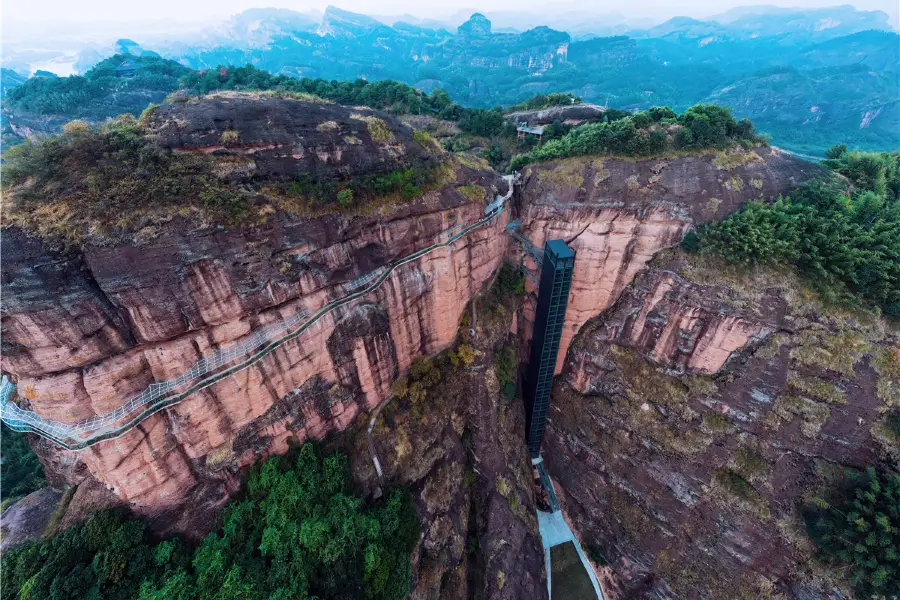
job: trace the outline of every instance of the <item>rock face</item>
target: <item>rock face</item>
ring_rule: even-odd
[[[583,103],[582,104],[555,106],[543,109],[520,111],[506,113],[504,119],[517,123],[525,121],[531,124],[544,124],[551,123],[556,120],[563,122],[570,120],[581,122],[602,119],[606,108],[597,104]]]
[[[524,420],[523,403],[501,398],[494,366],[494,351],[510,340],[510,320],[515,313],[492,310],[477,301],[477,336],[471,337],[464,329],[460,338],[476,352],[473,364],[459,367],[444,375],[438,387],[416,411],[393,400],[379,415],[372,436],[388,480],[405,482],[415,494],[422,530],[421,542],[413,558],[414,584],[412,600],[462,600],[473,598],[538,600],[547,596],[543,553],[538,532],[532,486],[532,470],[523,440]],[[367,490],[378,483],[361,434],[352,439],[348,454],[354,457],[354,478]]]
[[[479,13],[474,13],[469,19],[458,27],[458,34],[463,35],[477,37],[489,36],[491,33],[491,21],[489,20],[483,15]]]
[[[827,491],[829,479],[844,465],[857,468],[879,463],[897,465],[900,442],[886,426],[885,411],[898,399],[900,340],[896,324],[867,315],[848,314],[820,304],[795,278],[775,273],[730,272],[726,265],[698,263],[672,251],[652,264],[609,310],[590,322],[577,336],[555,389],[544,454],[564,500],[565,511],[583,534],[583,541],[606,559],[619,577],[621,598],[771,597],[778,592],[795,598],[829,589],[828,576],[816,567],[800,514],[801,503]]]
[[[604,331],[591,338],[596,341],[607,335],[606,342],[614,340],[617,345],[637,349],[649,360],[664,367],[669,372],[714,375],[722,368],[734,352],[765,338],[779,327],[778,320],[784,308],[777,295],[771,299],[772,306],[765,306],[769,315],[754,318],[738,313],[723,312],[721,295],[728,290],[717,290],[719,295],[712,295],[707,287],[690,283],[675,273],[659,270],[654,272],[646,286],[633,291],[620,301],[620,306],[615,313],[606,317]],[[582,369],[576,369],[575,377],[582,380],[588,374]],[[584,353],[575,353],[571,358],[575,360],[586,360]],[[578,390],[587,394],[590,386],[581,385]]]
[[[513,212],[534,244],[563,237],[578,253],[558,369],[566,376],[554,403],[545,454],[580,537],[612,556],[630,556],[622,589],[639,587],[661,551],[671,524],[690,511],[666,516],[648,547],[623,539],[621,555],[608,550],[620,534],[605,495],[634,489],[639,507],[644,473],[656,473],[688,503],[705,499],[701,471],[678,474],[684,458],[703,449],[714,423],[693,427],[701,412],[753,420],[752,403],[776,397],[777,389],[760,385],[719,389],[686,409],[676,374],[698,385],[786,329],[786,301],[775,293],[760,300],[692,281],[675,268],[657,269],[629,287],[661,250],[676,245],[690,226],[727,215],[749,198],[772,198],[819,172],[815,167],[768,148],[750,152],[639,161],[587,158],[530,167],[511,207],[487,226],[394,271],[376,292],[327,316],[320,325],[244,370],[149,418],[124,435],[73,454],[42,443],[37,448],[55,483],[82,483],[91,505],[121,501],[154,520],[159,529],[202,533],[210,527],[208,516],[238,487],[241,468],[287,448],[288,440],[333,437],[390,396],[390,384],[417,360],[454,342],[465,307],[489,283],[503,261],[521,255],[503,231]],[[3,230],[3,371],[13,375],[33,411],[69,423],[114,409],[152,383],[182,374],[200,357],[241,340],[257,328],[345,295],[347,282],[431,244],[440,233],[481,216],[485,205],[459,190],[465,184],[496,190],[504,186],[495,173],[461,166],[443,187],[404,205],[356,216],[301,217],[276,209],[263,224],[247,228],[197,227],[175,215],[142,242],[86,246],[63,254],[14,227]],[[540,598],[545,592],[524,441],[522,408],[500,401],[489,358],[511,329],[509,321],[495,327],[483,315],[479,326],[493,332],[473,344],[483,356],[424,418],[403,416],[372,434],[388,480],[407,482],[417,493],[425,531],[415,566],[417,598]],[[246,96],[155,110],[148,126],[165,146],[180,152],[209,153],[233,167],[234,180],[366,172],[379,166],[348,137],[388,160],[406,161],[420,152],[407,131],[388,118],[379,125],[334,105],[315,105],[314,127],[289,119],[269,124],[250,107],[246,122],[227,122],[235,102],[245,110]],[[672,424],[617,421],[577,402],[605,404],[596,394],[624,395],[630,407],[640,399],[635,418],[679,419],[698,430],[683,441]],[[779,414],[817,432],[818,401],[783,401]],[[348,436],[360,484],[373,491],[375,478],[361,436]],[[618,455],[600,445],[627,432],[634,450]],[[670,373],[632,383],[626,375],[660,368]],[[527,340],[530,316],[524,309],[512,328]],[[665,445],[668,463],[644,458],[656,445]],[[691,514],[699,526],[713,528],[711,513]],[[775,568],[787,569],[796,556],[785,552]],[[465,548],[474,539],[481,549],[470,556]],[[841,461],[846,453],[838,443],[831,450]],[[858,386],[872,367],[862,362]],[[876,451],[863,443],[860,456]],[[678,552],[697,550],[686,543]]]
[[[31,541],[40,539],[63,493],[48,487],[33,492],[5,509],[2,514],[2,541],[0,541],[0,551]]]
[[[481,216],[483,209],[450,186],[442,192],[429,194],[416,204],[379,217],[298,219],[283,215],[254,230],[191,229],[174,227],[144,247],[88,248],[73,256],[56,255],[15,229],[4,232],[4,370],[15,375],[33,410],[46,417],[70,422],[112,410],[153,382],[177,376],[202,356],[238,340],[257,327],[291,315],[302,308],[312,311],[344,293],[344,283],[427,245],[443,230]],[[237,479],[236,469],[268,453],[283,451],[290,436],[319,438],[347,427],[359,413],[386,399],[391,382],[418,357],[442,349],[454,339],[462,309],[499,266],[506,250],[503,218],[459,241],[453,250],[439,249],[395,271],[375,294],[324,319],[321,325],[251,367],[191,397],[187,402],[152,417],[122,437],[79,453],[89,472],[140,512],[155,515],[196,495],[219,503]],[[487,174],[481,181],[489,187],[496,181]]]
[[[149,135],[159,141],[161,146],[180,152],[212,154],[219,160],[219,168],[240,181],[256,177],[266,179],[290,179],[302,173],[313,179],[350,178],[413,163],[435,162],[433,152],[412,140],[412,130],[388,115],[363,107],[352,108],[326,102],[235,92],[224,92],[200,99],[161,105],[146,118]]]
[[[660,249],[678,244],[686,230],[696,224],[723,218],[734,211],[745,201],[756,198],[774,198],[821,172],[816,166],[793,158],[775,149],[760,148],[749,152],[633,161],[596,158],[576,158],[527,168],[522,192],[521,219],[524,233],[539,250],[547,239],[563,238],[577,254],[572,285],[556,370],[561,371],[567,349],[575,334],[587,320],[611,306],[634,277]],[[530,321],[523,321],[527,333]]]

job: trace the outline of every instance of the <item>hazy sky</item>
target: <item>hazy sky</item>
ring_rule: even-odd
[[[3,4],[3,19],[4,29],[40,22],[57,21],[128,21],[133,22],[162,20],[204,22],[219,20],[252,7],[275,7],[303,11],[311,9],[324,9],[329,3],[351,11],[369,14],[389,15],[407,13],[420,17],[439,17],[453,14],[461,10],[483,11],[502,10],[537,12],[552,6],[559,11],[560,3],[541,0],[447,0],[437,3],[414,0],[337,0],[320,2],[304,0],[153,0],[146,2],[123,2],[119,0],[6,0]],[[817,7],[831,4],[827,0],[749,1],[742,2],[731,0],[683,0],[676,2],[663,2],[659,0],[632,0],[626,3],[601,0],[589,0],[580,2],[562,2],[563,11],[570,7],[602,14],[617,11],[631,17],[653,17],[661,20],[678,15],[701,17],[724,11],[735,6],[759,4],[768,4],[782,6]],[[892,22],[897,23],[898,0],[857,0],[851,3],[861,10],[881,10],[890,14]]]

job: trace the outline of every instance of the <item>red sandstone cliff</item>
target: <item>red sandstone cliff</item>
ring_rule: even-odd
[[[678,244],[686,230],[694,225],[723,218],[750,199],[773,199],[820,172],[817,167],[770,148],[758,148],[754,150],[666,159],[627,160],[603,158],[576,158],[529,167],[525,171],[520,214],[524,233],[540,249],[546,239],[563,238],[576,252],[577,257],[556,372],[561,370],[569,344],[584,323],[613,304],[625,288],[659,250]]]
[[[563,498],[564,509],[582,533],[582,542],[608,561],[620,587],[612,598],[704,597],[725,598],[825,597],[839,580],[815,562],[799,511],[802,503],[827,489],[829,478],[843,465],[859,468],[878,463],[897,465],[900,443],[885,425],[887,409],[900,399],[900,331],[895,323],[864,313],[845,312],[823,304],[793,275],[762,270],[753,273],[669,251],[632,285],[612,307],[591,322],[577,336],[555,389],[544,454]]]
[[[21,313],[6,305],[4,341],[14,347],[4,354],[4,369],[18,376],[19,388],[27,391],[33,409],[43,416],[70,422],[114,409],[153,382],[177,376],[205,354],[240,338],[256,327],[292,314],[301,307],[312,311],[343,292],[343,284],[391,260],[421,248],[454,223],[480,217],[484,205],[470,202],[451,188],[385,219],[324,217],[293,223],[281,220],[252,231],[174,231],[138,248],[86,248],[80,257],[66,258],[42,252],[39,243],[9,230],[3,239],[11,290],[21,289]],[[230,483],[236,468],[256,461],[261,453],[284,451],[288,436],[321,438],[327,431],[344,429],[361,410],[367,410],[388,396],[390,384],[415,358],[441,350],[455,338],[459,318],[466,304],[500,265],[505,250],[504,219],[461,240],[452,252],[443,248],[397,270],[378,292],[362,302],[328,316],[321,325],[245,370],[199,393],[181,405],[149,418],[129,434],[79,453],[89,471],[137,509],[152,512],[183,502],[197,484]],[[272,418],[269,410],[293,391],[317,377],[329,382],[331,393],[293,408],[296,413]],[[83,263],[72,282],[53,282],[27,266],[54,262],[68,269]],[[252,438],[254,443],[235,447],[234,441]],[[49,294],[42,299],[30,296],[40,291]],[[37,280],[26,283],[28,269]],[[61,298],[55,287],[67,286]]]
[[[406,205],[357,216],[302,217],[276,209],[264,223],[246,228],[199,227],[178,217],[162,222],[138,243],[108,240],[62,253],[17,229],[4,230],[3,368],[26,391],[32,408],[43,416],[71,422],[115,408],[151,383],[178,375],[200,357],[300,308],[313,310],[343,293],[345,282],[425,246],[444,229],[481,216],[485,202],[472,200],[458,188],[474,182],[489,191],[502,185],[494,172],[460,166],[444,186]],[[210,523],[197,521],[222,503],[237,486],[240,469],[267,454],[285,450],[288,438],[320,438],[348,429],[360,415],[387,399],[391,382],[416,359],[450,345],[466,305],[485,287],[504,259],[519,255],[502,230],[510,218],[510,210],[490,225],[397,271],[375,294],[328,317],[323,324],[249,368],[144,421],[128,434],[75,454],[41,443],[41,455],[55,479],[104,486],[117,498],[169,528],[200,532]],[[775,197],[817,172],[813,166],[766,148],[752,152],[649,160],[576,159],[529,168],[512,208],[535,246],[552,237],[563,237],[578,253],[559,365],[575,394],[620,393],[640,399],[638,417],[657,409],[646,400],[669,394],[669,385],[632,394],[626,385],[605,375],[628,364],[633,352],[673,373],[712,375],[783,327],[783,300],[766,300],[757,309],[724,310],[706,288],[691,287],[677,274],[654,270],[642,287],[628,287],[660,250],[677,244],[689,226],[728,215],[747,199]],[[473,373],[450,404],[424,420],[375,438],[389,477],[416,485],[427,527],[417,576],[424,580],[418,597],[457,597],[466,593],[465,541],[470,529],[492,544],[478,568],[486,596],[517,598],[540,594],[540,564],[525,465],[524,445],[516,437],[523,415],[497,400],[496,383]],[[360,173],[377,166],[348,136],[328,141],[336,109],[322,108],[321,120],[277,122],[278,136],[265,130],[265,114],[253,113],[239,145],[224,147],[216,141],[235,124],[189,105],[180,110],[201,111],[183,126],[171,107],[156,115],[158,135],[174,150],[223,154],[237,179],[288,176],[308,169],[337,173],[342,163]],[[610,433],[620,424],[603,422],[557,393],[548,449],[552,473],[560,479],[567,508],[583,532],[601,531],[591,544],[619,538],[614,512],[599,509],[623,478],[640,477],[645,465],[622,462],[623,475],[594,475],[595,461],[607,461],[594,427]],[[471,431],[477,483],[472,490],[459,490],[465,431]],[[658,431],[674,448],[686,452],[708,438],[703,428],[681,441],[670,426],[653,426],[632,436]],[[409,133],[387,118],[395,143],[379,149],[392,159],[421,151],[409,144]],[[497,584],[516,567],[516,557],[534,567],[513,586]],[[374,488],[368,457],[358,452],[356,472],[367,488]],[[670,413],[692,415],[676,395],[661,406]],[[218,99],[211,114],[228,114],[230,98]],[[711,403],[713,412],[735,405],[728,396]],[[646,573],[645,554],[626,570]],[[570,478],[586,472],[590,487],[574,485]],[[602,312],[604,327],[580,328]],[[399,440],[419,442],[415,456]],[[498,333],[480,351],[489,356]],[[527,335],[527,313],[518,330]],[[582,344],[565,353],[577,335]]]

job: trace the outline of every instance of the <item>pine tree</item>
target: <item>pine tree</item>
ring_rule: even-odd
[[[815,498],[806,510],[807,529],[818,548],[822,559],[839,567],[845,572],[848,580],[855,588],[860,599],[871,600],[896,600],[900,591],[900,476],[879,473],[872,466],[863,473],[856,474],[848,473],[852,485],[833,504],[821,498]]]

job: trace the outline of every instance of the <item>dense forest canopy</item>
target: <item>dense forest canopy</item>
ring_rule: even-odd
[[[892,598],[891,594],[900,589],[900,499],[900,476],[878,471],[871,467],[864,472],[845,471],[841,480],[827,498],[815,498],[804,510],[807,531],[817,546],[820,558],[846,572],[848,581],[855,587],[860,599]]]
[[[522,102],[512,105],[507,108],[508,112],[517,111],[537,110],[557,106],[565,106],[579,104],[583,103],[582,99],[570,93],[554,93],[545,94],[538,94]]]
[[[151,536],[145,522],[108,511],[101,512],[47,540],[33,542],[4,554],[0,563],[2,582],[1,600],[329,600],[403,600],[410,591],[410,554],[418,539],[420,529],[410,493],[404,488],[389,489],[380,504],[368,504],[353,493],[347,457],[339,453],[322,457],[314,445],[308,443],[285,456],[271,458],[253,469],[240,495],[225,508],[218,527],[195,548],[176,537],[158,541]]]
[[[3,510],[10,503],[42,487],[46,484],[42,467],[37,457],[32,450],[25,435],[11,430],[4,424],[0,433],[0,495]]]
[[[83,76],[57,77],[33,77],[7,92],[4,103],[11,108],[38,114],[59,114],[81,119],[100,120],[126,113],[140,114],[150,102],[156,101],[178,88],[180,78],[192,71],[176,62],[156,57],[137,57],[129,55],[115,55],[97,64]],[[127,59],[138,67],[133,77],[116,77],[115,68]]]
[[[900,152],[884,153],[864,153],[848,150],[846,146],[836,146],[829,151],[825,163],[836,175],[830,179],[813,181],[798,188],[788,196],[773,203],[753,202],[724,221],[707,225],[684,239],[687,248],[725,257],[729,261],[747,264],[795,264],[813,280],[826,295],[835,299],[847,298],[849,293],[880,307],[885,313],[900,317]]]

